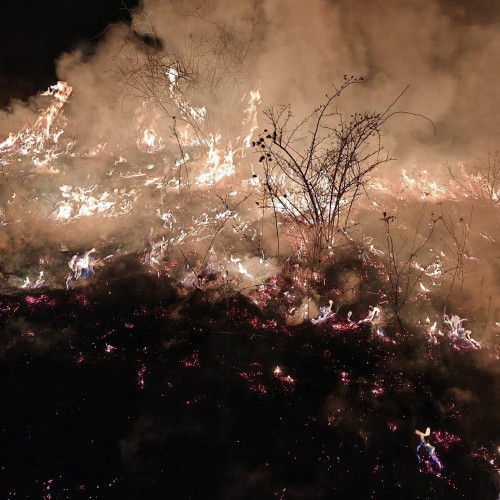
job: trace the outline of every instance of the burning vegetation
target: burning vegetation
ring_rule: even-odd
[[[105,88],[114,92],[102,111],[112,124],[81,130],[82,113],[97,114],[77,80],[60,81],[34,100],[39,109],[17,132],[11,130],[0,145],[0,214],[2,359],[5,438],[1,466],[7,476],[8,498],[32,494],[47,498],[154,497],[159,490],[176,498],[496,498],[499,492],[500,441],[497,417],[500,326],[498,264],[494,259],[498,228],[499,153],[491,153],[469,166],[443,167],[441,174],[399,163],[383,143],[395,139],[392,127],[416,127],[432,141],[439,129],[422,111],[402,108],[408,89],[391,94],[373,111],[354,109],[371,87],[363,78],[345,75],[341,83],[328,87],[322,103],[311,96],[307,107],[271,101],[264,81],[249,72],[264,15],[257,1],[234,26],[203,14],[189,14],[185,30],[179,34],[154,25],[147,11],[133,12],[131,26],[116,26],[93,65],[106,64]],[[62,57],[61,72],[78,75],[89,71],[87,62],[72,63]]]

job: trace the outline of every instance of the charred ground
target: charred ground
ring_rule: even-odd
[[[287,498],[335,497],[380,498],[496,498],[490,443],[497,439],[498,419],[493,409],[499,403],[494,354],[485,350],[458,350],[446,342],[430,347],[421,332],[411,332],[406,339],[395,336],[396,343],[381,340],[368,324],[349,323],[343,315],[319,325],[290,326],[276,304],[283,300],[281,287],[289,278],[284,271],[279,281],[267,283],[268,303],[261,309],[236,291],[225,294],[184,289],[175,281],[146,272],[134,256],[122,256],[98,271],[98,279],[70,291],[36,290],[5,293],[1,296],[2,321],[1,396],[5,409],[2,418],[2,468],[4,492],[19,496],[50,495],[54,498],[154,498],[163,493],[179,498],[260,498],[286,494]],[[432,437],[444,470],[433,470],[432,463],[419,464],[415,452],[417,440],[413,429],[428,426],[439,432]]]

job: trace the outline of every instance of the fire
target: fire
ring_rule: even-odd
[[[251,143],[255,133],[258,129],[258,123],[257,119],[258,111],[258,107],[261,101],[261,95],[259,90],[252,91],[251,89],[249,102],[247,108],[244,109],[245,117],[242,123],[244,126],[248,127],[248,133],[244,140],[244,144],[247,149],[251,147]]]
[[[52,86],[45,92],[40,95],[53,97],[53,101],[46,110],[41,111],[35,123],[31,126],[27,125],[17,133],[11,133],[7,139],[0,144],[0,153],[7,154],[18,154],[24,156],[46,153],[46,157],[43,161],[34,157],[33,161],[34,165],[45,166],[49,160],[57,156],[54,152],[58,144],[60,136],[65,132],[63,128],[66,124],[66,120],[62,112],[62,108],[69,98],[73,88],[65,82],[59,81],[56,85]]]
[[[31,283],[29,277],[26,277],[25,281],[21,287],[22,288],[32,289],[36,289],[41,287],[43,286],[45,281],[43,277],[45,272],[41,271],[40,272],[39,276],[35,283]]]
[[[446,201],[479,200],[496,204],[500,198],[500,189],[495,182],[493,172],[488,176],[481,172],[473,173],[467,171],[461,163],[459,167],[460,174],[455,175],[450,168],[448,176],[442,173],[433,175],[429,170],[416,167],[409,169],[402,169],[400,179],[396,179],[396,184],[387,179],[374,179],[370,184],[370,189],[385,195],[394,196],[401,199],[416,199],[438,203]],[[397,185],[398,180],[402,183]]]
[[[166,73],[170,82],[169,89],[170,95],[184,116],[191,118],[194,122],[203,123],[206,117],[206,107],[194,107],[191,102],[182,98],[178,91],[178,84],[177,84],[179,75],[177,70],[174,68],[169,68]]]
[[[140,389],[144,389],[145,385],[144,375],[145,375],[147,368],[145,364],[143,363],[142,363],[140,368],[137,373],[137,384]]]
[[[80,255],[75,254],[69,262],[68,265],[71,270],[73,274],[68,276],[66,283],[66,288],[70,288],[73,279],[78,281],[81,276],[84,280],[90,275],[95,275],[95,269],[99,262],[99,260],[92,255],[97,251],[94,247],[90,250],[85,252],[84,254]]]
[[[137,142],[139,149],[143,151],[150,152],[157,152],[162,150],[165,146],[161,137],[150,127],[143,130],[142,136]]]
[[[460,318],[460,316],[452,314],[450,317],[445,313],[443,320],[444,324],[448,329],[448,335],[452,342],[456,343],[457,341],[461,341],[466,345],[474,349],[478,349],[482,347],[481,344],[471,337],[471,331],[467,330],[463,327],[463,323],[468,320],[464,318]],[[459,344],[455,344],[459,348],[460,348]]]
[[[426,440],[431,434],[430,428],[428,426],[425,433],[416,429],[414,433],[420,437],[420,441],[417,447],[416,452],[419,463],[426,459],[423,457],[425,456],[421,450],[425,449],[428,458],[431,464],[439,470],[441,470],[443,466],[436,453],[436,449]]]
[[[363,166],[388,151],[379,146],[387,137],[392,150],[406,155],[413,137],[420,145],[427,138],[423,129],[414,136],[385,124],[407,102],[424,102],[407,95],[403,101],[388,99],[385,113],[343,114],[342,107],[382,101],[382,86],[371,81],[368,97],[307,108],[332,65],[326,65],[312,86],[300,76],[311,75],[307,64],[287,80],[289,87],[283,90],[264,57],[278,61],[288,38],[267,36],[266,29],[282,25],[284,10],[261,2],[241,2],[237,29],[231,30],[229,12],[221,24],[206,15],[218,2],[180,2],[165,10],[174,19],[183,4],[199,4],[165,35],[160,31],[167,23],[153,17],[156,0],[131,13],[131,32],[123,22],[106,35],[107,41],[122,37],[143,71],[148,61],[156,61],[153,79],[137,78],[162,90],[132,99],[122,93],[124,114],[101,93],[105,66],[110,47],[84,58],[71,55],[61,58],[60,74],[83,75],[79,88],[60,81],[46,92],[43,108],[1,141],[0,276],[3,291],[0,295],[0,356],[10,383],[10,367],[26,378],[28,404],[10,404],[18,393],[4,384],[8,410],[30,417],[8,426],[10,443],[22,442],[31,463],[60,437],[63,444],[52,455],[76,447],[74,465],[97,453],[113,457],[103,470],[69,471],[60,460],[53,483],[44,467],[22,474],[22,453],[0,464],[20,488],[26,478],[54,497],[67,496],[84,480],[88,497],[119,481],[117,495],[145,488],[144,496],[166,485],[174,496],[234,497],[245,482],[249,496],[395,496],[442,496],[435,477],[427,478],[418,471],[478,484],[477,491],[490,495],[487,475],[465,455],[483,445],[498,447],[495,414],[483,409],[485,400],[496,402],[493,379],[500,354],[496,341],[500,326],[496,279],[476,245],[476,239],[496,258],[497,227],[483,220],[470,231],[462,200],[490,199],[497,210],[500,188],[484,174],[461,173],[460,178],[434,175],[439,166],[394,167],[392,180],[370,178],[384,173],[378,160],[363,178]],[[339,32],[304,21],[303,34],[314,28],[327,49],[318,51],[306,44],[313,61],[330,51]],[[204,465],[214,451],[218,454],[197,483],[190,486],[185,464]],[[273,92],[250,87],[249,73],[265,68]],[[104,439],[87,415],[98,407],[109,425]],[[438,231],[427,238],[426,230],[439,219],[450,225],[452,238]],[[304,122],[278,100],[300,98],[293,109],[304,113]],[[454,95],[435,112],[440,123],[445,121]],[[217,63],[214,74],[198,56],[206,51]],[[444,135],[449,150],[455,147],[457,127]],[[189,34],[185,41],[173,39],[184,23]],[[302,20],[306,6],[285,9]],[[324,114],[330,119],[310,127],[308,120]],[[68,436],[59,427],[72,419],[76,422]],[[247,42],[240,32],[249,25],[256,28]],[[33,403],[41,408],[33,418],[24,410]],[[422,157],[437,143],[433,141],[414,154]],[[345,135],[358,120],[366,129]],[[337,59],[344,62],[357,52],[346,50]],[[287,47],[300,64],[308,58]],[[455,460],[452,445],[464,439]],[[244,11],[247,4],[255,9],[255,18]],[[419,477],[425,485],[403,484]],[[147,32],[150,19],[159,34]],[[46,440],[33,434],[48,429]],[[71,369],[67,380],[56,372]],[[268,111],[275,98],[277,116]],[[463,64],[449,64],[464,74]],[[477,434],[473,422],[485,424]],[[326,176],[327,169],[345,174]],[[284,154],[271,156],[271,146]],[[357,484],[360,474],[372,475]],[[469,119],[460,115],[460,128]],[[442,315],[445,304],[453,313]],[[25,490],[10,496],[29,496]],[[427,425],[443,428],[433,433]]]
[[[61,195],[64,201],[60,202],[58,206],[58,211],[54,218],[66,221],[83,217],[97,216],[112,217],[121,216],[129,214],[132,209],[136,194],[136,190],[125,191],[116,189],[111,192],[105,191],[101,194],[97,194],[99,187],[95,185],[85,188],[62,185],[60,187]]]
[[[204,171],[196,178],[195,183],[198,186],[213,186],[225,178],[231,176],[235,173],[235,166],[233,160],[233,152],[230,144],[227,145],[226,149],[218,149],[217,146],[222,138],[220,134],[210,136],[208,140],[209,150]]]
[[[239,273],[244,275],[250,278],[253,278],[253,276],[243,267],[241,263],[238,263],[238,269]]]
[[[241,146],[233,148],[231,139],[227,142],[225,147],[220,147],[223,138],[219,132],[215,134],[211,133],[202,143],[209,148],[203,171],[195,180],[195,185],[200,186],[213,186],[224,179],[233,176],[236,170],[236,166],[234,162],[234,156],[238,151],[243,158],[245,155],[245,150],[251,147],[251,139],[258,128],[257,115],[261,97],[260,96],[260,91],[250,91],[249,103],[244,112],[245,116],[242,122],[242,127],[247,130],[247,134]],[[193,144],[193,139],[189,139],[189,127],[185,127],[183,131],[184,145]],[[200,113],[197,109],[196,114],[200,122],[205,119],[206,110]],[[239,137],[234,140],[239,143]]]
[[[273,371],[274,376],[280,381],[285,384],[292,384],[296,381],[289,375],[284,376],[282,369],[278,366],[277,365]]]

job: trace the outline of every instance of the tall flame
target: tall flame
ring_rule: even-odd
[[[38,154],[48,149],[53,149],[58,143],[60,137],[64,130],[62,127],[66,125],[66,120],[62,114],[61,109],[67,101],[72,91],[72,87],[63,81],[58,81],[56,85],[50,87],[42,96],[52,96],[54,99],[47,109],[42,111],[39,115],[35,123],[31,126],[27,125],[17,133],[11,133],[7,139],[0,144],[0,153],[15,153],[23,155]]]

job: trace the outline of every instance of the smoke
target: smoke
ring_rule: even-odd
[[[273,2],[263,4],[265,30],[260,41],[256,66],[269,100],[291,102],[302,109],[310,109],[311,102],[321,102],[322,97],[344,73],[362,76],[368,80],[367,85],[357,89],[354,95],[347,97],[348,105],[361,109],[383,110],[409,85],[409,89],[398,102],[397,109],[419,113],[431,119],[437,127],[437,135],[426,121],[404,117],[397,117],[389,126],[387,141],[396,157],[403,161],[449,161],[487,146],[489,141],[499,130],[498,118],[494,112],[499,96],[496,87],[495,69],[498,65],[498,7],[484,4],[483,24],[472,22],[459,6],[428,0],[401,3],[397,1],[353,2],[326,2],[318,0],[299,5]]]
[[[427,0],[402,3],[396,0],[371,2],[315,0],[297,5],[286,2],[255,2],[248,0],[236,2],[165,2],[146,0],[138,11],[132,11],[132,25],[137,33],[153,33],[164,45],[186,50],[186,39],[192,36],[209,38],[219,29],[223,28],[234,34],[244,47],[244,64],[237,88],[243,93],[256,84],[262,88],[263,104],[291,102],[298,116],[311,112],[346,74],[364,77],[368,83],[345,94],[339,107],[348,110],[384,110],[409,86],[394,108],[424,115],[435,123],[437,134],[427,121],[409,116],[396,116],[384,129],[386,147],[403,163],[412,164],[425,162],[435,164],[467,159],[467,155],[480,153],[495,146],[495,140],[500,128],[496,110],[500,99],[497,89],[496,69],[499,65],[498,35],[499,9],[495,3],[484,1],[472,8],[463,2]],[[107,29],[94,53],[90,54],[83,48],[61,56],[57,62],[57,76],[75,86],[70,108],[71,123],[81,145],[89,145],[93,142],[123,143],[137,133],[130,106],[114,92],[113,60],[128,35],[125,26],[115,25]],[[5,135],[28,118],[25,107],[14,104],[15,113],[1,116],[1,134]]]
[[[63,107],[67,122],[63,137],[73,142],[73,157],[65,156],[56,167],[62,172],[56,182],[49,176],[28,182],[22,173],[18,187],[3,186],[4,211],[7,222],[21,219],[23,211],[31,214],[17,229],[8,227],[0,242],[3,247],[19,253],[19,244],[11,244],[20,230],[24,243],[41,248],[49,241],[60,240],[59,231],[50,227],[50,219],[61,203],[76,199],[80,192],[75,188],[89,189],[93,200],[115,203],[113,210],[124,215],[95,225],[81,219],[71,228],[65,229],[65,238],[81,251],[92,248],[95,237],[105,240],[119,232],[129,251],[139,251],[150,237],[170,235],[168,219],[176,218],[178,227],[190,224],[194,210],[203,210],[203,201],[191,205],[191,214],[180,208],[178,195],[161,195],[153,189],[136,194],[141,165],[151,162],[151,175],[158,179],[173,175],[181,155],[172,132],[172,117],[158,109],[157,102],[142,102],[120,87],[116,70],[126,56],[130,62],[142,57],[152,45],[170,50],[195,71],[183,95],[193,108],[207,107],[207,133],[222,133],[219,155],[225,154],[233,138],[240,133],[250,89],[260,88],[262,108],[273,103],[291,103],[297,119],[312,112],[340,82],[344,74],[364,77],[366,83],[348,88],[337,102],[341,112],[384,111],[398,98],[392,109],[411,112],[429,119],[407,114],[395,115],[383,128],[384,147],[399,161],[384,166],[380,174],[398,179],[401,168],[424,165],[433,173],[446,172],[442,164],[463,161],[495,148],[499,128],[496,68],[500,66],[498,44],[499,9],[495,3],[485,1],[471,8],[467,3],[431,0],[405,2],[376,0],[371,2],[314,0],[306,3],[242,1],[213,2],[145,0],[139,9],[131,12],[132,30],[123,24],[110,25],[93,51],[83,46],[70,53],[61,54],[57,62],[57,75],[74,87],[69,102]],[[39,96],[26,105],[13,101],[11,112],[0,114],[0,133],[3,137],[34,120],[48,99]],[[161,155],[148,155],[137,145],[142,133],[152,129],[163,141]],[[194,154],[187,165],[191,181],[204,170],[206,156]],[[273,253],[274,223],[265,221],[261,248]],[[249,178],[248,166],[257,162],[250,156],[235,159],[236,177]],[[124,196],[138,207],[132,211],[119,205],[118,198]],[[207,74],[220,78],[220,86],[206,87]],[[78,157],[100,148],[105,152],[92,159]],[[221,72],[219,66],[229,59],[229,72]],[[27,171],[30,158],[25,158],[19,171]],[[379,212],[366,223],[379,223]],[[235,234],[228,223],[227,241]],[[259,128],[266,127],[262,116],[258,117]],[[251,199],[240,211],[250,210]]]

